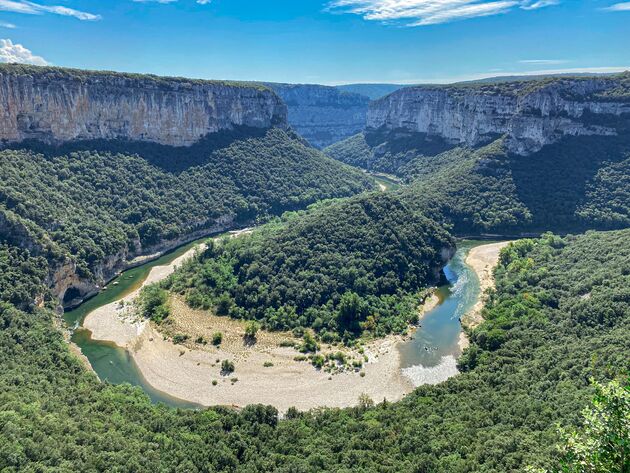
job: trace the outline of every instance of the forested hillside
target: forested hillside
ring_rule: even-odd
[[[630,224],[630,183],[625,172],[630,159],[630,136],[613,137],[575,137],[544,147],[541,151],[525,157],[508,154],[503,148],[501,140],[474,151],[458,149],[437,156],[428,166],[440,166],[435,173],[426,174],[426,160],[412,161],[404,168],[412,182],[406,196],[422,207],[435,211],[440,219],[454,225],[454,231],[459,234],[537,232],[552,230],[561,232],[572,231],[583,231],[590,228],[606,229],[625,228]]]
[[[417,205],[439,221],[452,225],[456,234],[540,232],[551,229],[560,232],[624,228],[630,224],[630,183],[627,170],[630,162],[630,135],[625,132],[618,136],[592,137],[571,137],[547,146],[528,156],[513,155],[505,150],[502,139],[476,149],[457,147],[444,150],[449,147],[435,138],[429,143],[426,136],[417,135],[394,138],[374,146],[368,145],[369,135],[362,134],[326,149],[329,156],[355,166],[372,170],[391,172],[403,177],[409,185],[401,194],[403,198]],[[377,143],[384,139],[373,136]]]
[[[283,220],[256,231],[251,235],[209,246],[198,258],[181,269],[165,284],[173,291],[184,294],[190,306],[216,310],[222,315],[262,321],[264,328],[275,330],[312,327],[327,341],[354,338],[364,332],[378,336],[393,332],[403,332],[417,317],[418,291],[440,281],[441,268],[454,249],[454,240],[434,222],[413,211],[396,197],[389,194],[368,194],[345,200],[318,205],[306,212],[286,216]]]
[[[354,409],[321,409],[308,413],[289,412],[286,420],[278,420],[276,409],[252,405],[239,412],[218,407],[197,412],[152,405],[141,390],[99,383],[70,353],[60,334],[52,327],[50,311],[34,307],[21,312],[8,302],[0,303],[0,419],[0,469],[7,472],[30,471],[301,471],[430,472],[478,471],[499,473],[523,470],[525,466],[553,466],[556,457],[557,425],[571,426],[583,421],[579,411],[588,405],[594,393],[589,378],[605,381],[628,374],[630,353],[627,342],[630,302],[630,230],[562,238],[548,235],[539,240],[524,240],[504,251],[497,273],[497,289],[483,313],[487,321],[473,332],[473,344],[460,362],[465,372],[438,386],[423,386],[398,404],[365,402]],[[0,272],[3,301],[35,296],[41,287],[38,263],[26,252],[0,247],[2,267],[20,266],[25,277],[17,279],[9,272]]]
[[[28,146],[0,151],[0,222],[0,234],[14,243],[33,249],[37,248],[48,257],[67,255],[76,260],[79,276],[93,279],[99,265],[107,258],[116,255],[139,254],[164,241],[176,241],[219,224],[232,225],[249,222],[288,210],[298,209],[324,198],[347,196],[372,187],[372,183],[360,173],[327,158],[317,151],[306,146],[293,135],[280,129],[264,131],[243,129],[227,134],[218,134],[190,147],[176,148],[147,143],[99,142],[67,144],[56,149],[31,142]]]

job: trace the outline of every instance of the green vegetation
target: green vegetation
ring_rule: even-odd
[[[321,409],[303,414],[292,408],[280,422],[275,408],[255,405],[236,411],[218,407],[200,411],[172,409],[153,405],[139,389],[98,382],[69,351],[59,332],[53,328],[50,309],[32,307],[22,311],[5,302],[0,304],[0,439],[0,469],[8,472],[27,471],[302,471],[307,472],[338,471],[392,472],[429,471],[438,473],[522,471],[527,466],[552,470],[560,459],[554,446],[563,442],[556,429],[556,423],[571,431],[577,429],[579,442],[592,442],[591,424],[614,441],[618,423],[585,424],[581,413],[596,393],[601,406],[592,411],[597,418],[604,419],[599,413],[628,419],[628,403],[609,402],[600,397],[619,399],[618,389],[597,394],[589,378],[603,384],[627,374],[630,351],[627,343],[630,326],[630,230],[562,238],[550,236],[517,244],[503,254],[497,274],[497,288],[484,312],[488,321],[473,332],[473,344],[461,361],[466,372],[438,386],[423,386],[399,403],[382,402],[375,405],[366,397],[356,409]],[[618,458],[614,444],[599,441],[596,460],[611,461]],[[37,258],[21,255],[23,265],[37,267]],[[34,276],[23,281],[27,294],[38,278]],[[8,287],[9,276],[0,271],[0,287]],[[488,333],[500,330],[496,343],[488,343]],[[11,250],[5,246],[0,250],[3,261]]]
[[[256,336],[258,332],[260,329],[260,324],[255,321],[251,320],[246,323],[245,328],[245,338],[251,340],[256,340]]]
[[[593,405],[583,411],[583,429],[568,431],[562,429],[563,443],[560,447],[561,461],[550,470],[534,468],[527,468],[528,473],[548,473],[552,471],[556,473],[630,473],[630,377],[623,388],[619,382],[614,381],[607,385],[595,382],[596,395],[593,401]]]
[[[224,375],[228,375],[235,371],[235,366],[233,362],[226,359],[222,361],[221,366],[221,373]]]
[[[325,154],[338,161],[373,172],[379,172],[388,173],[400,176],[407,176],[402,169],[412,161],[427,158],[423,164],[431,168],[425,170],[427,175],[438,167],[434,165],[432,157],[454,147],[438,137],[432,137],[419,133],[407,134],[379,132],[370,131],[361,133],[332,145],[323,150]]]
[[[189,84],[194,85],[213,85],[242,88],[253,88],[257,90],[266,91],[271,89],[263,84],[254,82],[211,80],[180,77],[159,76],[151,74],[144,74],[123,72],[88,70],[48,66],[39,66],[24,64],[14,64],[0,63],[0,74],[9,74],[29,76],[41,81],[48,82],[59,80],[100,81],[105,79],[118,80],[123,79],[134,82],[138,85],[148,82],[153,83],[157,86],[177,90],[183,85]]]
[[[630,72],[595,77],[566,75],[531,78],[525,78],[517,80],[497,80],[496,78],[491,81],[469,81],[452,84],[419,86],[425,89],[444,90],[455,96],[461,95],[473,92],[479,95],[502,95],[522,97],[552,86],[558,88],[561,94],[568,99],[583,101],[603,101],[607,100],[624,101],[630,101]],[[586,83],[597,79],[600,85],[593,93],[584,93],[580,90],[588,89],[580,83]]]
[[[630,157],[629,136],[612,137],[574,137],[544,148],[538,152],[526,157],[509,155],[504,151],[501,140],[474,151],[456,149],[437,156],[438,171],[428,175],[422,173],[414,179],[412,162],[406,166],[413,184],[406,189],[404,198],[424,209],[437,220],[451,224],[456,234],[502,233],[553,230],[562,232],[571,231],[583,231],[589,228],[610,229],[627,227],[630,222],[630,208],[627,197],[630,193],[630,181],[624,176]]]
[[[211,138],[191,148],[174,148],[148,144],[94,143],[68,145],[59,149],[32,145],[30,149],[5,150],[0,152],[0,222],[7,220],[10,224],[0,226],[1,235],[13,244],[33,248],[49,260],[71,258],[76,261],[80,277],[99,278],[99,264],[112,255],[149,250],[164,241],[175,241],[212,227],[216,220],[247,222],[287,210],[302,208],[323,198],[352,195],[371,186],[369,179],[357,172],[333,162],[281,130],[273,129],[253,135],[245,130]]]
[[[141,314],[145,317],[160,323],[170,315],[169,296],[167,291],[156,285],[149,285],[142,289],[136,302],[139,307]]]
[[[364,334],[379,336],[393,332],[400,333],[416,320],[421,289],[439,281],[439,272],[446,256],[453,246],[451,237],[437,225],[388,194],[375,193],[315,206],[307,212],[286,214],[283,218],[256,231],[252,234],[210,245],[198,258],[186,264],[162,285],[185,296],[190,306],[226,312],[220,307],[229,307],[229,315],[236,318],[257,320],[268,330],[300,329],[310,327],[316,330],[324,341],[349,340]]]
[[[222,342],[223,336],[221,332],[214,332],[212,336],[212,344],[216,346],[219,346]]]

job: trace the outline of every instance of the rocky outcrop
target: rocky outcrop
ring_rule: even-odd
[[[241,126],[262,128],[287,127],[287,107],[271,89],[260,85],[231,82],[208,81],[106,72],[92,72],[68,69],[5,64],[0,66],[0,142],[9,143],[32,139],[55,144],[73,140],[118,139],[153,142],[173,146],[189,146],[209,134]]]
[[[288,120],[291,127],[307,140],[312,145],[320,149],[349,137],[361,131],[365,127],[366,117],[370,98],[357,94],[343,91],[333,87],[317,85],[299,85],[268,83],[271,88],[284,100],[288,107]]]
[[[537,151],[544,146],[558,141],[565,136],[594,135],[614,135],[622,122],[626,123],[630,117],[630,72],[622,75],[594,78],[564,78],[492,84],[406,87],[372,103],[367,118],[367,130],[403,131],[439,137],[453,144],[472,147],[487,143],[501,136],[506,136],[505,144],[510,152],[525,155]]]

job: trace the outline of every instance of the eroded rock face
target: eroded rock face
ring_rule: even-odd
[[[355,93],[346,92],[333,87],[317,85],[300,85],[269,83],[265,85],[269,85],[284,100],[288,107],[288,120],[290,125],[313,146],[320,149],[354,135],[364,129],[369,102],[369,98]]]
[[[506,145],[511,152],[524,155],[537,151],[545,145],[553,143],[568,135],[613,135],[617,133],[616,124],[622,119],[627,121],[630,116],[629,86],[630,74],[598,78],[578,78],[463,86],[421,86],[404,88],[371,104],[367,118],[367,130],[400,130],[438,136],[456,145],[473,146],[484,144],[504,135]]]
[[[229,82],[207,81],[105,72],[89,72],[69,69],[15,65],[1,65],[0,70],[0,141],[7,143],[18,142],[28,139],[35,139],[48,143],[60,143],[73,140],[116,139],[153,142],[173,146],[189,146],[208,134],[240,126],[267,128],[274,126],[287,128],[287,110],[281,99],[271,90],[260,85]]]

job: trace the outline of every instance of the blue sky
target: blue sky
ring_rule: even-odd
[[[206,78],[333,84],[359,82],[388,82],[399,83],[444,82],[507,74],[573,71],[608,71],[630,68],[630,2],[605,0],[213,0],[0,0],[0,61],[18,61],[93,69],[104,69]]]

